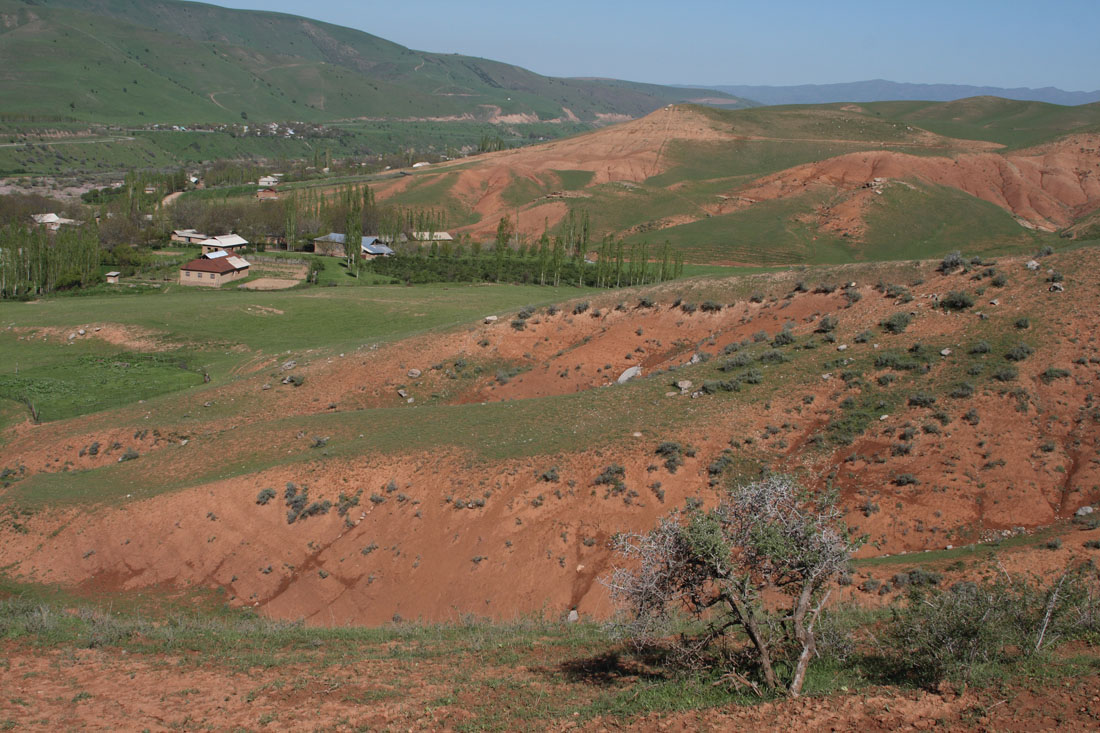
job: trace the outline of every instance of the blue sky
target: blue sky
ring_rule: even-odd
[[[833,0],[756,0],[600,1],[560,0],[535,3],[516,1],[391,0],[387,2],[334,0],[212,0],[227,7],[282,11],[360,29],[418,50],[479,56],[512,63],[552,76],[602,76],[658,83],[773,84],[829,83],[882,78],[904,82],[1043,87],[1090,91],[1100,88],[1100,0]]]

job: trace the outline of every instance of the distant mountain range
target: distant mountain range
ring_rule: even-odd
[[[0,117],[12,120],[129,123],[194,123],[298,121],[317,122],[358,118],[381,119],[477,120],[485,122],[568,122],[599,123],[641,116],[669,103],[706,99],[708,104],[736,108],[747,103],[719,91],[602,80],[546,77],[507,63],[459,55],[420,52],[357,30],[281,13],[236,10],[179,0],[0,0]]]
[[[766,105],[807,104],[917,100],[928,101],[952,101],[971,97],[991,96],[1024,101],[1036,101],[1068,106],[1080,105],[1100,101],[1100,90],[1088,92],[1062,90],[1054,87],[1032,88],[1010,88],[949,84],[925,84],[903,83],[878,79],[857,82],[817,85],[774,86],[752,85],[700,85]]]

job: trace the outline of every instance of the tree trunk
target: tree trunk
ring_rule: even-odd
[[[734,597],[729,597],[729,602],[740,619],[753,644],[757,649],[764,674],[766,686],[771,690],[775,690],[778,686],[769,650],[767,644],[751,610],[741,599]]]
[[[795,637],[801,647],[801,651],[788,692],[792,698],[799,698],[809,663],[816,649],[816,641],[813,631],[813,627],[828,596],[829,591],[811,614],[810,609],[814,587],[813,583],[807,582],[803,589],[792,615]],[[810,618],[807,624],[807,614]]]

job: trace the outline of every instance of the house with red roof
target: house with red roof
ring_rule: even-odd
[[[240,257],[232,255],[222,251],[214,251],[206,254],[185,264],[180,269],[179,284],[190,286],[219,287],[227,282],[243,279],[247,277],[249,273],[250,263]]]

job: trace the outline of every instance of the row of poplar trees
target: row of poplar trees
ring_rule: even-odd
[[[93,226],[64,227],[54,233],[43,228],[10,225],[0,229],[0,298],[23,298],[43,295],[56,291],[90,284],[97,278],[100,261],[99,237]]]

